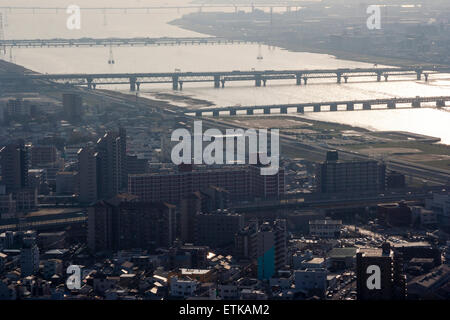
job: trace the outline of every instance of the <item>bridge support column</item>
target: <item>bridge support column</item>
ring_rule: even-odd
[[[330,111],[334,111],[333,112],[338,110],[338,105],[336,104],[331,104],[330,107]]]
[[[392,101],[388,103],[387,106],[388,109],[396,109],[396,103]]]
[[[420,70],[416,70],[417,80],[421,80],[422,76],[422,71]]]
[[[379,72],[377,72],[377,82],[381,82],[381,78],[382,74]]]
[[[298,106],[297,109],[297,113],[304,113],[304,107],[302,106]]]
[[[136,78],[132,77],[128,80],[130,80],[130,91],[132,92],[136,91]]]
[[[179,81],[179,90],[183,90],[183,81]]]
[[[364,103],[363,106],[363,110],[371,110],[371,104],[369,103]]]
[[[321,105],[319,104],[315,105],[313,107],[314,112],[320,112],[321,110]]]
[[[252,109],[247,109],[247,115],[253,115],[254,114],[254,110]]]
[[[344,76],[344,79],[345,83],[348,83],[349,76]]]
[[[424,74],[425,80],[425,82],[428,82],[429,76],[430,75],[426,73]]]
[[[412,103],[412,107],[415,108],[419,108],[421,107],[421,103],[420,100],[414,100]]]
[[[287,114],[288,112],[288,108],[286,107],[280,107],[280,113],[283,114]]]
[[[255,75],[255,86],[257,87],[261,87],[261,82],[262,80],[261,75]]]
[[[385,80],[386,83],[388,81],[388,77],[389,77],[386,73],[384,76]]]
[[[140,87],[141,83],[140,82],[136,82],[136,87],[137,91],[140,91]]]
[[[178,90],[178,86],[179,78],[178,76],[173,76],[172,79],[172,84],[173,90]]]
[[[96,90],[96,83],[93,83],[92,85],[92,89],[95,90]]]
[[[266,85],[267,79],[263,79],[262,82],[263,80],[263,86],[266,87]]]
[[[342,77],[341,73],[337,73],[337,83],[340,84],[341,84],[341,81]]]
[[[214,75],[214,87],[216,88],[220,88],[220,75]]]
[[[225,88],[225,80],[223,79],[221,80],[222,88]]]
[[[202,111],[196,111],[195,114],[196,117],[202,117]]]
[[[441,108],[441,107],[445,107],[445,100],[440,99],[436,101],[436,107]]]
[[[354,109],[354,103],[350,102],[351,103],[347,103],[347,105],[346,110],[349,111],[353,111]]]
[[[263,110],[264,114],[271,114],[271,109],[269,107],[265,107]]]
[[[300,73],[298,74],[296,74],[296,85],[298,85],[298,86],[302,84],[302,74]]]
[[[230,116],[236,116],[237,114],[237,110],[235,109],[230,109]]]
[[[88,89],[92,89],[93,88],[92,81],[93,83],[93,79],[89,78],[86,79],[87,83]]]
[[[307,85],[308,79],[307,77],[302,78],[304,79],[304,84]]]
[[[214,110],[213,113],[213,117],[219,117],[220,114],[218,110]]]

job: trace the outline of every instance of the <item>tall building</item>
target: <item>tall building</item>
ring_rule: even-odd
[[[56,147],[51,145],[47,146],[45,145],[41,146],[39,145],[35,146],[33,145],[30,150],[31,150],[30,163],[31,161],[31,168],[37,168],[41,165],[50,164],[56,162],[57,158],[57,151]]]
[[[21,249],[20,260],[21,276],[24,277],[36,274],[39,270],[39,262],[40,264],[39,255],[39,250],[36,244],[36,238],[24,238],[23,241],[24,242],[22,250]]]
[[[192,170],[183,170],[173,171],[166,173],[152,173],[128,176],[128,192],[137,196],[144,201],[167,201],[171,203],[179,203],[182,198],[188,194],[199,190],[202,191],[208,189],[211,185],[228,191],[229,200],[251,200],[256,198],[265,199],[279,199],[284,195],[285,189],[285,182],[284,169],[280,168],[279,172],[275,175],[271,176],[260,176],[260,168],[250,165],[232,165],[230,166],[221,166],[210,168],[200,167],[196,167]]]
[[[195,245],[207,245],[213,248],[218,248],[226,246],[233,245],[236,233],[244,227],[244,216],[240,214],[232,213],[225,211],[218,211],[211,213],[198,213],[195,217]]]
[[[127,182],[126,165],[126,134],[124,129],[120,129],[119,133],[115,132],[109,132],[97,141],[97,147],[99,163],[98,170],[98,182],[99,198],[104,199],[108,199],[113,197],[126,187]]]
[[[316,191],[323,193],[350,193],[377,192],[385,189],[386,173],[386,169],[385,165],[374,160],[357,160],[345,161],[339,160],[336,152],[327,153],[327,160],[322,163],[318,164],[316,172]]]
[[[83,148],[78,151],[78,156],[79,198],[80,203],[87,204],[92,203],[98,200],[98,153],[90,148]]]
[[[258,279],[265,280],[269,279],[279,270],[283,269],[287,263],[287,245],[286,220],[279,219],[274,221],[273,223],[266,222],[259,226],[254,244],[256,247],[257,271]]]
[[[258,227],[258,220],[252,220],[249,224],[237,232],[235,236],[235,242],[234,255],[237,259],[242,260],[256,260],[256,243]]]
[[[0,151],[2,174],[2,179],[1,184],[6,185],[6,193],[14,192],[28,186],[28,153],[23,143],[21,141],[20,143],[12,144],[3,147]]]
[[[71,122],[79,122],[81,119],[83,114],[82,103],[82,98],[80,95],[71,93],[65,93],[67,94],[63,94],[63,107],[64,111],[65,119]]]
[[[392,250],[389,243],[384,243],[381,248],[364,248],[358,249],[356,257],[357,294],[357,300],[383,300],[404,299],[406,296],[406,278],[402,272],[402,258]]]
[[[197,191],[187,195],[181,199],[180,206],[180,228],[179,232],[181,241],[184,243],[194,243],[195,227],[195,216],[199,213],[203,212],[206,206],[206,197],[202,192]]]
[[[135,196],[121,194],[110,200],[103,200],[98,202],[88,209],[88,244],[90,249],[96,252],[101,251],[113,251],[140,248],[150,250],[160,247],[170,248],[176,236],[176,223],[175,206],[161,202],[157,203],[147,203],[138,201]]]

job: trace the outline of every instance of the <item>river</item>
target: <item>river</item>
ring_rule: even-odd
[[[286,51],[280,48],[247,44],[242,45],[174,46],[150,47],[129,47],[113,48],[114,65],[108,64],[109,48],[57,48],[13,49],[12,56],[14,62],[36,71],[44,73],[161,72],[170,72],[175,70],[188,71],[296,69],[373,67],[371,64],[337,59],[332,55]],[[332,80],[310,80],[307,86],[296,86],[294,80],[284,81],[269,81],[266,87],[257,88],[251,83],[227,83],[225,89],[214,89],[211,83],[185,84],[182,91],[173,92],[168,84],[141,86],[141,95],[152,97],[157,93],[173,93],[210,101],[218,106],[239,105],[252,105],[346,100],[351,99],[370,99],[386,97],[450,95],[450,74],[432,75],[430,82],[411,80],[405,81],[404,77],[389,79],[394,81],[376,83],[373,78],[366,81],[338,85]],[[99,10],[82,10],[81,30],[70,30],[66,28],[67,13],[62,9],[48,10],[16,10],[4,12],[4,31],[6,39],[108,37],[195,37],[204,35],[179,28],[167,23],[195,9],[149,10],[120,10],[104,13]],[[304,116],[314,119],[338,122],[375,130],[399,130],[415,132],[441,138],[443,143],[450,144],[450,111],[446,110],[436,110],[430,109],[410,110],[363,111],[308,114]],[[188,5],[190,0],[126,0],[127,7]],[[124,6],[121,0],[76,0],[80,7]],[[64,1],[39,0],[33,2],[33,6],[65,7],[75,2]],[[31,6],[28,0],[9,0],[9,4],[17,6]],[[264,60],[256,59],[260,49]],[[0,57],[9,61],[9,53]],[[124,91],[124,87],[117,86],[113,89]],[[8,0],[1,4],[8,5]]]

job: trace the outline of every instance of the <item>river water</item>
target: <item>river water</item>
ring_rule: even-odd
[[[244,70],[342,68],[373,67],[371,64],[337,59],[331,55],[291,52],[278,48],[248,44],[242,45],[174,46],[150,47],[129,47],[113,48],[114,65],[108,64],[109,48],[64,48],[14,49],[11,56],[14,62],[36,71],[46,73],[158,72],[187,71]],[[358,79],[364,81],[337,85],[333,79],[323,80],[310,80],[307,86],[296,86],[294,80],[284,81],[269,81],[266,87],[255,88],[253,83],[227,83],[225,89],[214,89],[212,83],[185,83],[182,91],[173,92],[170,84],[154,85],[142,85],[140,94],[151,97],[158,93],[168,93],[208,100],[218,106],[241,105],[254,105],[346,100],[351,99],[370,99],[386,97],[450,95],[450,75],[433,75],[430,82],[411,80],[405,81],[405,77],[392,78],[393,81],[376,83],[371,79]],[[179,28],[167,23],[194,9],[136,10],[120,10],[104,13],[100,10],[82,10],[81,30],[70,30],[66,28],[67,13],[61,9],[29,11],[31,10],[17,10],[3,12],[5,22],[4,31],[6,39],[108,37],[195,37],[204,35]],[[450,112],[446,110],[423,109],[417,110],[402,110],[364,111],[306,114],[308,118],[349,124],[375,130],[402,130],[440,137],[443,143],[450,144]],[[32,6],[65,7],[74,3],[82,7],[124,7],[128,7],[189,5],[189,0],[121,0],[83,0],[71,1],[34,0]],[[1,5],[31,6],[28,0],[5,0]],[[1,59],[10,60],[9,52]],[[256,59],[260,51],[264,59]],[[116,90],[127,90],[123,87],[115,87]]]

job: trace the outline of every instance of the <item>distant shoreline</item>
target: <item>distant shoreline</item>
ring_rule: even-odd
[[[338,59],[343,60],[367,63],[383,65],[397,67],[401,67],[414,65],[429,64],[422,61],[403,59],[391,57],[374,56],[370,55],[364,55],[359,53],[355,53],[328,48],[321,48],[306,46],[298,44],[293,44],[285,43],[282,41],[274,41],[269,39],[260,42],[264,44],[281,48],[293,52],[302,52],[332,55]],[[229,38],[236,40],[253,40],[232,33],[225,36],[219,32],[214,28],[208,28],[204,25],[194,24],[188,23],[191,21],[181,18],[169,22],[169,24],[176,26],[185,30],[191,31],[203,34],[208,36]]]

